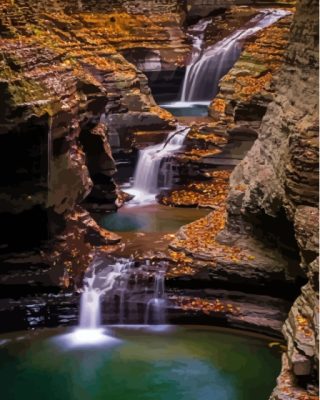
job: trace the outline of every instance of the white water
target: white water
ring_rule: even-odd
[[[117,281],[121,286],[121,278],[132,268],[132,262],[125,260],[120,260],[114,264],[105,267],[99,272],[97,272],[97,268],[102,262],[93,264],[92,269],[92,276],[84,279],[84,290],[81,296],[80,307],[80,316],[79,327],[82,329],[99,329],[101,322],[101,297],[115,288]]]
[[[84,288],[80,302],[80,312],[79,325],[72,333],[64,335],[58,337],[58,340],[66,347],[97,345],[103,344],[114,345],[121,341],[109,335],[109,333],[101,324],[101,298],[109,292],[117,288],[117,284],[121,287],[122,278],[129,274],[133,263],[130,261],[123,259],[111,265],[104,265],[104,261],[93,262],[90,268],[89,276],[85,277],[84,282]]]
[[[206,28],[212,21],[212,19],[205,20],[200,20],[199,22],[188,29],[188,33],[192,40],[192,51],[190,60],[189,65],[195,64],[201,57],[203,50],[203,46]],[[187,85],[188,83],[186,79],[184,79],[183,84],[181,96],[181,101],[185,103],[186,96],[187,90]],[[187,67],[186,74],[188,69],[190,67]]]
[[[218,92],[218,85],[220,80],[229,70],[234,64],[239,57],[244,40],[251,36],[260,30],[269,26],[290,13],[284,10],[270,9],[262,11],[243,27],[224,39],[214,45],[209,47],[203,52],[198,50],[198,44],[196,44],[195,54],[192,58],[191,64],[187,66],[182,88],[181,101],[183,103],[203,101],[208,100],[212,100]]]
[[[92,289],[92,287],[85,287],[84,291],[82,294],[80,304],[80,321],[79,326],[84,329],[97,329],[100,325],[101,319],[101,315],[100,296],[103,293],[95,289]]]
[[[165,161],[169,162],[172,155],[178,151],[183,145],[185,139],[190,128],[186,127],[178,126],[174,132],[170,133],[166,141],[156,145],[150,146],[140,151],[137,166],[134,175],[134,183],[132,188],[126,191],[135,196],[131,203],[132,204],[138,204],[151,202],[155,200],[155,196],[159,191],[160,187],[170,184],[169,179],[169,175],[172,175],[172,170],[166,168],[166,165],[163,165]],[[163,183],[160,182],[160,169],[162,173]]]
[[[165,287],[164,279],[165,279],[165,271],[159,271],[155,276],[154,293],[152,297],[147,304],[145,315],[145,324],[147,325],[151,323],[155,323],[157,325],[161,325],[165,324],[166,314],[165,316],[166,310]]]

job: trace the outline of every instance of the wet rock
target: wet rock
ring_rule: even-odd
[[[42,247],[45,242],[61,234],[70,215],[83,200],[88,209],[103,208],[116,209],[117,192],[113,179],[115,165],[111,152],[112,140],[123,140],[125,146],[130,147],[134,132],[143,129],[160,129],[171,126],[173,120],[171,115],[157,107],[151,95],[146,77],[123,57],[120,52],[124,43],[132,44],[137,39],[150,43],[150,32],[159,34],[159,42],[164,41],[170,47],[170,38],[159,22],[140,13],[133,15],[127,12],[129,5],[121,1],[98,3],[92,0],[80,7],[78,3],[71,1],[67,5],[52,0],[47,3],[33,1],[1,2],[0,49],[3,56],[0,62],[1,107],[0,120],[0,168],[7,171],[1,179],[1,236],[6,247],[21,245],[27,230],[27,225],[32,223],[35,239],[31,246],[27,238],[26,245],[37,248]],[[177,26],[180,20],[177,15],[163,16],[162,20]],[[21,238],[9,237],[6,224],[21,234]],[[5,161],[5,155],[11,153],[10,161]],[[81,11],[88,11],[92,6],[91,13]]]
[[[285,63],[274,84],[274,99],[269,105],[261,125],[259,137],[243,161],[236,168],[230,178],[231,189],[227,205],[228,218],[226,228],[232,234],[252,234],[261,222],[266,235],[268,225],[271,233],[272,220],[278,222],[278,233],[273,231],[272,235],[278,236],[278,241],[283,243],[281,247],[289,249],[289,243],[284,243],[285,236],[294,234],[296,245],[292,239],[290,246],[300,251],[301,266],[310,280],[302,289],[301,294],[293,305],[283,329],[288,347],[278,385],[271,398],[276,399],[314,398],[317,393],[313,390],[317,385],[318,345],[317,310],[318,298],[317,275],[314,264],[318,254],[318,244],[317,219],[313,217],[318,213],[317,160],[317,147],[315,143],[315,135],[318,119],[317,69],[315,65],[318,54],[313,38],[318,33],[318,22],[316,17],[318,6],[315,2],[300,1],[293,21]],[[281,232],[283,224],[287,225],[287,233]]]
[[[204,270],[208,271],[206,279],[218,282],[231,282],[238,285],[252,286],[269,288],[271,294],[273,290],[289,290],[294,290],[294,283],[296,278],[298,263],[296,259],[290,254],[285,255],[281,250],[268,243],[250,235],[241,235],[224,231],[226,215],[224,209],[220,208],[201,220],[196,221],[180,229],[175,238],[169,245],[172,250],[186,255],[189,260],[183,260],[185,264],[193,266],[194,271],[193,276],[197,278],[197,269],[200,273]],[[177,268],[174,275],[183,277],[189,271]]]

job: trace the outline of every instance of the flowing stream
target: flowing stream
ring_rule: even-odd
[[[166,306],[165,291],[165,270],[160,270],[155,274],[154,291],[153,296],[147,304],[145,316],[145,324],[155,323],[160,325],[165,323]]]
[[[190,63],[187,67],[182,87],[181,98],[179,102],[163,105],[167,109],[185,108],[196,105],[208,105],[218,92],[219,81],[229,70],[240,56],[243,41],[260,30],[269,26],[290,13],[288,11],[276,9],[267,9],[262,11],[248,22],[243,28],[239,29],[224,39],[204,50],[203,48],[205,31],[211,19],[202,20],[189,29],[189,33],[193,41],[193,47],[190,59]],[[181,148],[189,129],[179,125],[174,132],[170,133],[167,140],[163,143],[147,147],[139,152],[138,163],[134,175],[134,183],[132,188],[126,191],[135,196],[131,204],[140,204],[153,202],[160,188],[170,187],[174,182],[175,175],[174,170],[174,164],[170,162],[173,154]]]
[[[98,329],[101,324],[101,297],[107,293],[115,289],[118,285],[120,289],[124,289],[123,280],[127,279],[127,275],[130,271],[133,264],[131,260],[120,260],[111,265],[104,266],[102,261],[93,263],[92,268],[91,276],[84,278],[84,290],[81,296],[80,307],[80,312],[79,329]],[[102,265],[99,272],[97,269]]]
[[[283,10],[263,10],[243,27],[219,42],[205,50],[203,48],[205,31],[211,19],[202,20],[191,28],[189,32],[193,39],[193,47],[190,64],[187,68],[183,85],[181,97],[181,103],[211,100],[217,92],[219,80],[232,66],[239,57],[243,41],[258,31],[270,25],[289,13]],[[89,274],[84,281],[84,290],[81,297],[79,330],[98,330],[101,325],[101,297],[110,293],[119,300],[118,314],[119,313],[118,323],[123,324],[126,318],[125,314],[127,299],[129,295],[129,281],[133,263],[126,259],[121,259],[111,265],[106,265],[102,262],[94,263]],[[175,175],[173,155],[181,149],[190,128],[178,125],[174,131],[170,133],[165,141],[159,144],[150,146],[140,151],[134,175],[133,187],[127,191],[135,197],[130,204],[146,204],[154,201],[161,188],[173,187]],[[164,286],[165,278],[165,270],[161,266],[155,271],[154,286],[152,295],[147,297],[145,308],[144,325],[152,324],[161,325],[165,324],[166,299]]]
[[[131,204],[137,204],[146,203],[154,201],[156,195],[161,187],[171,186],[174,176],[170,162],[172,155],[178,151],[182,146],[190,128],[178,125],[175,131],[169,134],[168,138],[162,143],[148,147],[140,151],[138,161],[134,175],[134,183],[132,188],[126,191],[135,196]]]
[[[191,64],[187,67],[182,90],[180,102],[210,101],[216,96],[220,79],[224,76],[239,58],[244,40],[256,33],[260,30],[269,26],[290,13],[289,11],[274,9],[268,9],[262,11],[248,22],[243,28],[239,29],[229,36],[203,51],[199,51],[197,44],[195,48],[194,54],[191,58]],[[199,43],[195,38],[194,43]],[[200,36],[203,37],[203,32]]]
[[[192,51],[189,64],[190,66],[194,64],[201,58],[203,51],[203,47],[205,35],[206,28],[212,21],[212,19],[205,19],[200,21],[188,29],[188,36],[192,38]],[[184,79],[181,96],[181,102],[185,102],[186,98],[187,88],[187,83],[186,79]],[[186,74],[187,76],[188,68],[190,67],[187,67]]]

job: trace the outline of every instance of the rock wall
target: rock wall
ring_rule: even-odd
[[[233,234],[255,234],[255,227],[259,222],[263,224],[265,233],[269,230],[268,223],[272,221],[278,221],[278,241],[283,241],[288,232],[281,233],[280,215],[284,215],[293,227],[301,258],[301,266],[309,280],[294,304],[283,329],[289,348],[284,356],[283,369],[278,381],[278,385],[271,398],[275,400],[292,399],[317,399],[318,345],[317,316],[318,312],[318,273],[316,268],[318,252],[318,228],[317,224],[318,206],[318,27],[318,2],[311,0],[300,0],[298,4],[291,31],[286,61],[276,81],[274,101],[269,105],[261,126],[259,136],[249,153],[232,174],[230,182],[231,190],[228,198],[227,209],[228,216],[227,231]]]
[[[190,18],[197,18],[202,17],[202,18],[207,16],[216,10],[224,8],[228,8],[231,5],[235,4],[235,0],[186,0],[187,11],[189,19]],[[251,2],[246,2],[249,3]]]
[[[79,203],[106,204],[114,208],[117,194],[112,177],[115,171],[115,164],[111,154],[110,141],[114,146],[130,145],[130,138],[139,129],[157,129],[170,128],[173,123],[172,117],[156,105],[150,92],[146,77],[120,54],[123,43],[134,43],[148,27],[149,31],[144,37],[155,37],[159,32],[159,41],[166,41],[168,37],[161,25],[166,16],[156,25],[144,15],[132,16],[116,7],[113,12],[71,13],[64,2],[46,2],[30,0],[7,1],[0,0],[0,51],[2,55],[0,65],[0,162],[3,173],[0,180],[1,226],[1,251],[6,252],[40,247],[48,240],[60,234],[66,239],[70,217],[73,221],[74,210]],[[102,244],[109,243],[101,232]],[[153,46],[154,39],[149,40],[148,46]],[[70,7],[74,4],[68,1]],[[84,220],[89,221],[89,215]]]
[[[24,15],[27,14],[28,18],[36,15],[40,12],[81,12],[111,12],[118,11],[142,14],[146,12],[158,13],[169,12],[180,12],[183,6],[183,1],[177,0],[115,0],[70,0],[66,2],[62,0],[49,0],[45,2],[41,1],[37,2],[33,2],[29,0],[15,0],[14,2],[21,10]]]
[[[170,247],[176,251],[192,257],[189,264],[198,265],[204,276],[207,272],[215,284],[229,283],[238,284],[240,291],[249,286],[254,287],[258,295],[262,288],[268,288],[268,294],[277,296],[285,292],[294,293],[303,278],[298,263],[298,250],[292,223],[281,212],[278,221],[266,217],[254,222],[255,235],[237,235],[234,228],[232,232],[225,229],[226,219],[225,206],[228,187],[223,190],[213,176],[212,186],[217,185],[216,192],[207,190],[209,201],[215,211],[207,217],[180,229]],[[220,91],[210,107],[210,113],[213,118],[209,124],[204,128],[194,126],[189,133],[188,138],[192,151],[186,162],[199,162],[195,170],[198,174],[203,173],[205,164],[212,167],[228,165],[233,167],[239,163],[251,147],[257,135],[263,117],[269,104],[276,94],[275,79],[285,60],[285,51],[288,45],[289,27],[293,17],[291,14],[246,41],[240,58],[220,83]],[[257,10],[253,8],[232,7],[225,14],[226,21],[231,20],[231,31],[238,27],[237,23],[251,19]],[[210,41],[221,31],[230,33],[225,20],[218,16],[213,18],[215,30],[208,35]],[[189,202],[195,201],[196,195],[188,194]],[[234,187],[239,191],[243,190],[243,184],[239,183]],[[199,159],[202,154],[204,159],[202,166]],[[184,275],[183,268],[176,273]],[[281,241],[277,234],[282,231]],[[181,200],[176,193],[176,200]],[[209,171],[206,176],[212,176]],[[191,179],[195,180],[195,173]]]

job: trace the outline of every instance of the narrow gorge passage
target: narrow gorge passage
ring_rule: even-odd
[[[186,223],[193,221],[192,213],[187,207],[180,213],[186,216],[175,223],[176,213],[169,208],[165,212],[165,207],[159,208],[157,204],[160,198],[163,205],[167,204],[166,195],[175,187],[190,185],[197,185],[199,178],[185,175],[184,167],[179,164],[179,157],[184,157],[190,132],[195,124],[202,120],[197,118],[197,110],[206,109],[207,116],[209,105],[218,91],[219,82],[232,67],[240,56],[241,48],[246,40],[261,30],[275,23],[280,19],[290,15],[290,11],[278,9],[262,9],[242,27],[225,38],[210,46],[205,45],[206,30],[213,22],[212,18],[201,19],[198,23],[188,28],[188,34],[191,39],[191,51],[180,91],[181,95],[180,101],[162,105],[166,109],[181,117],[184,123],[177,123],[175,128],[161,143],[147,146],[139,150],[136,164],[127,179],[121,186],[130,199],[113,215],[100,216],[97,220],[103,227],[118,232],[116,233],[142,230],[141,235],[145,235],[145,231],[156,234],[158,229],[162,232],[161,225],[174,226],[178,229],[183,225],[182,220]],[[234,156],[237,163],[254,142],[249,134],[242,142],[248,142],[249,146],[244,147],[244,151],[238,152],[239,144],[229,150],[224,158],[216,160],[215,155],[221,152],[215,148],[208,150],[208,157],[201,168],[204,176],[200,178],[200,182],[205,181],[208,175],[213,174],[224,177],[225,184],[218,188],[220,194],[226,192],[225,188],[227,179],[234,165]],[[126,244],[126,255],[128,247],[137,250],[134,237],[130,237],[129,243]],[[193,94],[193,87],[199,88],[203,87],[208,88],[210,92],[206,93],[200,91],[198,95]],[[208,201],[208,206],[203,205],[203,212],[199,211],[198,216],[208,214],[211,205]],[[150,73],[156,65],[138,63],[138,66],[147,68]],[[159,248],[163,249],[163,238],[155,234]],[[140,235],[139,245],[143,244],[148,252],[148,241],[142,241]],[[193,115],[192,122],[183,120],[183,117],[189,117]],[[210,118],[203,125],[205,130],[211,122]],[[123,157],[119,165],[120,171],[125,161]],[[195,154],[200,143],[196,143],[196,148],[191,149]],[[222,143],[229,141],[222,137]],[[171,233],[170,228],[163,232]],[[161,224],[163,218],[168,222]],[[213,160],[215,166],[209,166]],[[131,164],[129,158],[126,164]],[[126,173],[128,175],[128,166]]]
[[[3,399],[130,400],[316,400],[319,394],[318,369],[318,47],[318,3],[314,0],[253,1],[219,0],[46,0],[0,0],[0,163],[3,174],[0,179],[0,379]]]

